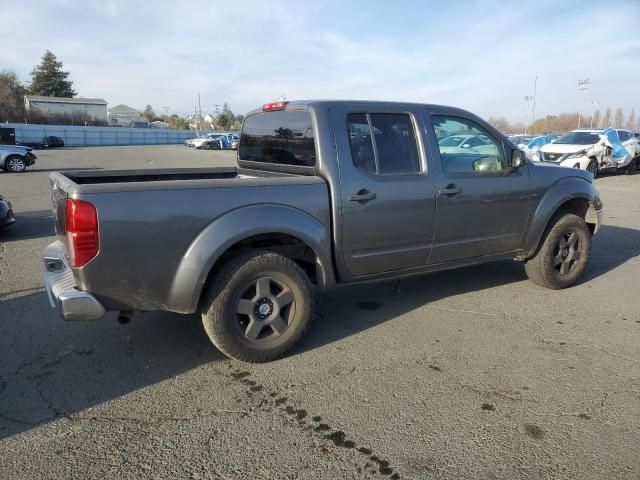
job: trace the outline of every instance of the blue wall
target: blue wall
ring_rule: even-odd
[[[126,145],[179,144],[190,138],[196,137],[196,131],[189,130],[109,127],[90,127],[55,125],[41,125],[13,123],[1,124],[2,127],[15,128],[17,142],[39,141],[46,136],[57,136],[63,138],[66,146],[93,146]]]

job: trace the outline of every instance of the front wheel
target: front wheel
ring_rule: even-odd
[[[299,340],[309,324],[313,313],[313,296],[310,283],[306,275],[296,263],[289,259],[273,252],[253,251],[236,256],[226,263],[217,274],[203,303],[202,318],[205,330],[213,344],[228,357],[247,362],[267,362],[281,357]]]
[[[530,280],[539,285],[552,289],[560,289],[568,287],[574,284],[582,274],[589,258],[591,245],[591,233],[584,219],[574,214],[566,214],[561,217],[551,226],[539,249],[535,255],[525,263],[525,271]]]
[[[592,158],[587,166],[586,170],[592,173],[593,177],[596,178],[598,174],[598,165],[597,160],[593,159]]]
[[[5,165],[6,170],[12,173],[18,173],[23,172],[26,168],[26,164],[23,158],[16,156],[12,156],[7,159]]]

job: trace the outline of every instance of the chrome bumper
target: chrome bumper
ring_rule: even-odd
[[[91,294],[77,289],[75,279],[66,259],[65,250],[62,242],[57,241],[50,244],[43,252],[43,258],[45,270],[44,277],[44,282],[51,306],[59,311],[63,319],[69,321],[97,320],[103,317],[106,313],[104,306]]]

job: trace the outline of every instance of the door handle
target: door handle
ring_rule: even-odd
[[[454,184],[448,184],[447,187],[438,191],[439,195],[442,195],[450,197],[457,195],[462,192],[462,189]]]
[[[363,204],[376,198],[376,194],[365,189],[360,189],[356,194],[352,194],[348,196],[348,201],[354,201],[359,202]]]

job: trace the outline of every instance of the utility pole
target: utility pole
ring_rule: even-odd
[[[578,80],[577,86],[579,93],[579,97],[578,120],[578,128],[580,128],[581,122],[581,114],[583,99],[586,91],[589,87],[590,83],[590,79],[586,79]]]
[[[165,118],[168,114],[168,111],[170,107],[166,106],[163,106],[164,114]]]
[[[198,124],[198,129],[201,130],[201,123],[202,113],[201,104],[200,93],[198,93],[198,120],[197,118]]]
[[[533,98],[532,117],[532,127],[535,120],[535,108],[536,104],[537,84],[537,76],[536,74],[534,81],[534,91]]]

